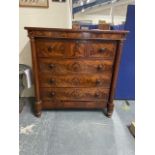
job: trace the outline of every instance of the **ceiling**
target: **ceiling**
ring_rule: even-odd
[[[109,2],[107,3],[109,3],[113,0],[73,0],[73,14],[75,14],[89,8],[99,5],[105,3]]]
[[[112,6],[114,9],[113,8],[115,15],[122,16],[124,16],[126,13],[127,8],[128,4],[134,4],[134,0],[73,0],[73,14],[88,14],[92,15],[90,14],[97,15],[108,15],[112,12],[111,11]]]

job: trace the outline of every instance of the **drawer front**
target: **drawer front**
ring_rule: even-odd
[[[111,79],[112,74],[110,73],[106,73],[108,74],[98,75],[93,75],[89,76],[85,75],[78,75],[80,76],[74,75],[67,75],[63,76],[49,75],[46,76],[40,75],[40,86],[43,87],[101,87],[108,88],[110,87]]]
[[[113,61],[107,60],[73,60],[61,60],[43,59],[39,59],[39,69],[40,73],[55,74],[66,74],[89,73],[103,73],[112,72],[113,66]]]
[[[75,101],[73,100],[78,101],[76,100],[83,101],[100,101],[98,100],[104,101],[108,101],[109,93],[109,89],[97,88],[41,88],[41,96],[43,101],[50,100],[57,101],[55,100],[62,101],[68,101],[66,100]]]
[[[68,58],[81,57],[85,57],[86,53],[85,54],[86,48],[86,47],[85,43],[84,43],[77,41],[65,41],[51,40],[53,41],[49,40],[50,41],[46,40],[37,40],[36,42],[37,56],[40,57],[49,57],[53,58],[51,57],[57,58],[55,57]]]
[[[65,43],[66,42],[58,41],[52,41],[40,40],[36,40],[36,46],[37,56],[40,57],[65,57],[67,49],[67,47]]]
[[[73,42],[68,42],[67,47],[68,47],[67,58],[79,58],[82,57],[80,58],[87,56],[86,50],[87,46],[86,48],[86,43],[78,41],[71,41]]]
[[[116,42],[101,42],[97,43],[91,42],[93,43],[89,43],[87,50],[87,52],[89,56],[89,57],[104,58],[110,59],[114,59],[116,50]]]
[[[75,109],[73,108],[80,109],[103,109],[105,106],[106,108],[107,102],[103,101],[91,101],[87,102],[83,101],[84,102],[80,101],[56,101],[58,102],[50,101],[43,101],[42,106],[43,109]]]

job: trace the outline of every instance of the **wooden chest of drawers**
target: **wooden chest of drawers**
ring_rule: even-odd
[[[35,103],[35,112],[36,116],[40,116],[43,109],[100,109],[107,108],[107,116],[111,117],[114,107],[113,101],[116,82],[121,55],[121,51],[124,39],[127,33],[126,31],[120,31],[82,30],[60,29],[47,28],[43,28],[25,27],[26,30],[28,30],[28,35],[30,39],[31,43],[32,56],[35,87],[36,102]]]

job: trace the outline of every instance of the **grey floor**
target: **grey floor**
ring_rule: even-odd
[[[115,110],[112,118],[108,118],[100,111],[43,111],[41,118],[37,118],[33,115],[30,104],[27,99],[27,102],[20,116],[19,124],[20,128],[19,144],[20,148],[20,155],[134,155],[135,149],[135,144],[134,137],[130,133],[128,129],[128,125],[134,120],[134,101],[124,102],[126,101],[115,101]]]

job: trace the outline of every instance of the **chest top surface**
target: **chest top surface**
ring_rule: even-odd
[[[34,37],[51,38],[59,38],[66,39],[64,38],[73,39],[87,39],[91,40],[95,39],[102,40],[124,40],[126,35],[129,32],[127,31],[106,30],[79,30],[67,29],[53,28],[49,28],[31,27],[25,27],[26,30],[28,30],[28,36],[30,37]]]

